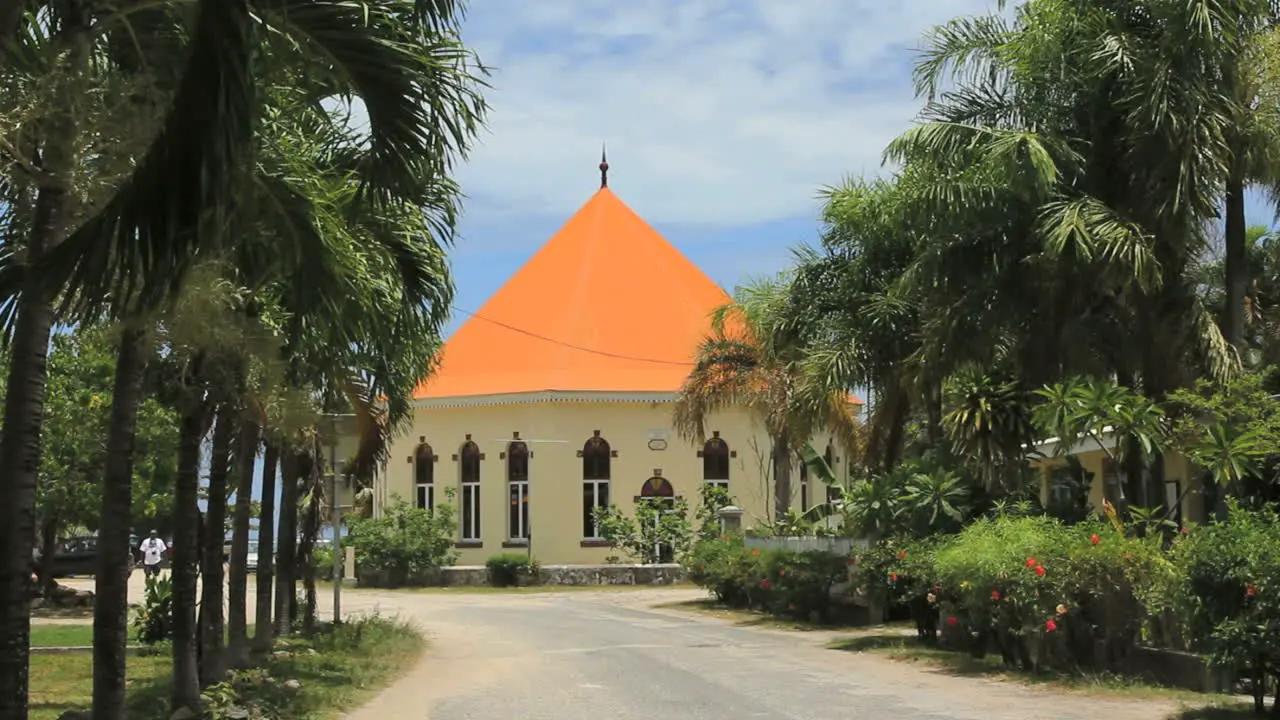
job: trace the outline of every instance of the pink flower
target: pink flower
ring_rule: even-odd
[[[1045,567],[1037,565],[1035,568],[1035,572],[1038,576],[1043,577],[1046,573]]]
[[[1247,584],[1245,593],[1247,597],[1254,597],[1256,594],[1256,587],[1252,584]]]
[[[1054,632],[1057,628],[1057,623],[1052,619],[1050,619],[1045,622],[1045,630],[1048,632]]]
[[[1188,528],[1184,526],[1180,529],[1180,533],[1185,535],[1189,533],[1189,528]]]
[[[1090,540],[1093,545],[1098,545],[1100,542],[1100,538],[1098,534],[1095,533],[1090,536]]]
[[[892,582],[896,582],[898,579],[898,575],[895,573],[889,575],[889,580]]]

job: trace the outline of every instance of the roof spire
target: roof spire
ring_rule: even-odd
[[[608,183],[607,174],[609,169],[609,165],[607,161],[605,145],[602,141],[602,148],[601,161],[598,167],[601,174],[601,182],[600,186],[602,189],[608,187]]]

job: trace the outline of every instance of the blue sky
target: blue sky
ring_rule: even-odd
[[[468,198],[453,259],[459,308],[474,311],[597,189],[600,142],[608,141],[611,189],[728,291],[749,276],[774,273],[788,266],[792,246],[816,240],[817,190],[852,175],[881,174],[880,153],[889,140],[909,125],[920,106],[911,89],[911,67],[922,36],[931,26],[961,14],[990,12],[995,4],[986,0],[912,0],[907,4],[852,0],[647,0],[638,3],[609,0],[482,0],[471,4],[463,38],[493,70],[489,126],[458,175]],[[1272,212],[1258,197],[1250,198],[1249,221],[1270,223]],[[455,312],[451,330],[465,317]]]

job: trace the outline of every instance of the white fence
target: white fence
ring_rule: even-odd
[[[747,548],[781,550],[795,552],[804,552],[819,551],[842,555],[849,555],[856,549],[865,549],[870,545],[865,539],[840,537],[797,536],[799,537],[745,537],[745,544]]]

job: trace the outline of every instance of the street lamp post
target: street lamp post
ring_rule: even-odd
[[[335,625],[341,624],[341,592],[343,581],[344,560],[341,536],[342,518],[342,509],[338,494],[338,479],[337,456],[338,436],[337,425],[339,418],[355,417],[349,414],[327,414],[330,421],[330,461],[329,465],[330,475],[331,522],[333,533],[332,545],[333,555],[333,621]]]

